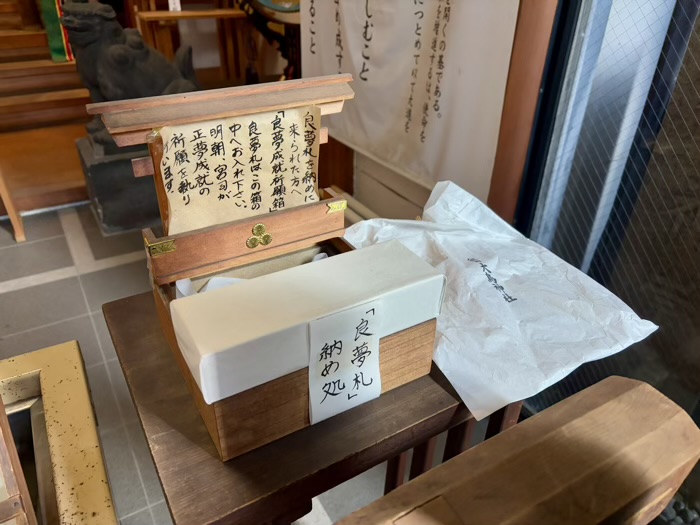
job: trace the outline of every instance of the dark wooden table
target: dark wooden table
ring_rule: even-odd
[[[416,446],[411,477],[430,467],[436,435],[450,429],[445,457],[451,457],[467,447],[474,420],[441,377],[425,377],[391,391],[366,404],[307,428],[225,463],[221,462],[182,376],[162,334],[151,293],[145,293],[103,305],[104,315],[148,442],[170,511],[176,524],[287,524],[311,511],[311,498],[389,459],[387,491],[403,482],[408,450]],[[510,426],[518,419],[515,407],[511,406],[491,419],[490,435]]]

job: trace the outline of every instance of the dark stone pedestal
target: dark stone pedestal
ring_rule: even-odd
[[[119,153],[105,154],[101,145],[92,142],[89,137],[76,141],[92,206],[104,234],[113,234],[135,229],[157,226],[161,223],[153,177],[134,178],[131,159],[150,155],[144,147],[124,148]]]

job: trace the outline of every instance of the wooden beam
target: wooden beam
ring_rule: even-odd
[[[508,222],[513,221],[520,192],[524,167],[526,162],[543,73],[549,47],[558,0],[521,0],[517,22],[501,121],[495,161],[487,203],[499,216]]]
[[[243,98],[234,97],[222,98],[209,101],[192,101],[184,103],[175,109],[168,105],[161,106],[157,105],[137,111],[126,111],[104,114],[102,118],[109,132],[115,136],[131,132],[148,133],[155,129],[168,125],[184,124],[244,115],[248,115],[311,105],[320,106],[322,115],[330,112],[324,110],[324,104],[335,104],[354,97],[354,92],[346,83],[328,86],[306,88],[278,93],[266,93],[252,94]]]
[[[87,109],[88,114],[101,114],[149,108],[154,106],[177,105],[194,102],[212,101],[230,97],[239,98],[255,94],[274,93],[308,87],[317,87],[351,82],[353,77],[349,74],[341,74],[321,77],[316,77],[279,82],[275,82],[259,84],[175,94],[156,97],[148,97],[117,101],[88,104]]]
[[[647,524],[664,509],[700,457],[700,431],[685,411],[647,384],[626,378],[610,377],[471,449],[415,479],[340,522],[340,525],[405,525],[487,523],[514,525],[553,523],[560,525],[590,525],[602,523]]]
[[[144,22],[176,21],[183,20],[210,19],[237,19],[246,18],[246,14],[242,10],[233,8],[234,9],[215,9],[199,10],[177,11],[166,11],[162,10],[152,11],[141,11],[137,13],[138,18]]]

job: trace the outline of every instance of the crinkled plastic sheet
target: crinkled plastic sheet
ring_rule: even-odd
[[[422,221],[375,219],[355,224],[347,230],[345,238],[357,248],[395,239],[445,273],[447,280],[445,300],[438,322],[435,361],[477,419],[482,419],[507,404],[533,396],[566,376],[583,363],[612,355],[645,338],[657,329],[656,325],[640,318],[615,295],[546,249],[521,235],[477,199],[451,182],[439,182],[425,207]]]

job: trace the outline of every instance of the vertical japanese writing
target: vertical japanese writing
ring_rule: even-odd
[[[318,200],[317,176],[320,123],[320,108],[312,106],[256,114],[248,116],[162,128],[163,156],[159,167],[170,210],[169,234],[224,222],[289,208]]]
[[[343,55],[343,46],[341,26],[340,0],[334,0],[335,6],[336,39],[335,41],[336,51],[336,57],[338,64],[338,73],[342,73]]]
[[[278,111],[275,115],[272,121],[272,155],[270,163],[271,165],[272,181],[271,183],[272,191],[271,195],[272,199],[272,204],[269,209],[270,212],[284,208],[287,189],[285,183],[285,175],[286,169],[283,149],[284,139],[284,128],[282,125],[282,120],[285,115],[285,111]]]
[[[318,200],[316,189],[317,174],[316,165],[317,155],[314,154],[314,147],[318,142],[316,122],[311,112],[307,112],[304,117],[304,135],[305,147],[302,155],[305,160],[305,172],[302,181],[304,200],[306,202],[310,202]]]
[[[506,292],[503,286],[499,284],[496,278],[492,275],[491,271],[485,263],[480,260],[476,258],[469,258],[466,260],[479,264],[487,280],[495,289],[501,293],[504,299],[507,303],[511,303],[518,300],[514,297],[513,297]]]
[[[335,339],[332,343],[326,342],[321,349],[319,356],[319,361],[321,364],[321,376],[327,380],[321,387],[323,394],[320,404],[323,404],[329,396],[334,397],[340,395],[346,388],[345,382],[340,379],[334,379],[333,375],[337,374],[340,367],[340,361],[334,359],[339,359],[342,352],[342,342]]]
[[[423,0],[414,0],[414,8],[415,6],[414,16],[416,23],[414,34],[414,50],[413,54],[414,64],[411,73],[409,96],[405,113],[405,120],[404,129],[405,133],[409,133],[413,115],[414,96],[415,86],[418,78],[419,64],[421,55],[423,26],[422,21],[425,15],[423,8]]]
[[[164,144],[170,144],[173,157],[173,162],[170,167],[176,170],[179,178],[176,182],[177,186],[177,191],[181,196],[184,204],[189,206],[190,200],[188,193],[191,188],[188,178],[188,167],[190,164],[189,156],[186,147],[185,139],[183,133],[176,133],[171,137],[169,141],[165,141]],[[171,194],[172,184],[165,187]],[[169,173],[172,175],[172,171]]]
[[[433,74],[433,70],[438,51],[437,46],[444,0],[440,0],[437,9],[437,14],[433,26],[431,44],[430,43],[429,67],[425,87],[426,97],[422,109],[421,126],[420,139],[423,144],[426,139],[426,130],[428,123],[429,111],[432,94]]]
[[[370,12],[370,5],[369,7],[370,0],[365,0],[365,21],[362,34],[363,40],[363,48],[361,53],[363,60],[360,73],[358,75],[360,79],[366,82],[368,79],[368,74],[370,71],[370,43],[373,37],[373,29],[374,25],[371,21],[372,15]]]
[[[248,164],[249,170],[252,177],[250,199],[250,205],[252,210],[260,210],[262,201],[262,187],[259,179],[261,167],[262,157],[256,154],[261,147],[259,138],[261,134],[258,130],[257,122],[251,121],[248,126],[248,131],[250,158]]]
[[[291,194],[300,196],[303,194],[300,190],[301,185],[300,172],[300,166],[301,162],[300,160],[299,145],[297,140],[300,135],[298,123],[294,123],[289,126],[289,131],[288,135],[291,140],[290,148],[291,154],[289,161],[290,166],[291,184]]]
[[[239,122],[228,126],[230,135],[229,146],[230,155],[229,162],[219,165],[214,169],[217,173],[217,180],[225,179],[228,172],[231,172],[231,182],[228,194],[233,200],[235,206],[239,208],[248,208],[248,202],[245,196],[245,169],[246,167],[243,148],[242,137],[243,133],[241,132],[242,126]],[[228,189],[228,182],[225,187]],[[222,189],[223,185],[221,185],[220,190]]]
[[[210,174],[209,156],[210,148],[207,142],[206,137],[202,128],[194,129],[190,142],[193,144],[193,150],[195,158],[195,167],[193,173],[195,179],[194,184],[190,184],[190,190],[195,189],[200,196],[208,196],[211,192],[210,186],[213,186],[213,182],[209,180]]]
[[[310,39],[309,40],[309,52],[312,54],[316,54],[316,44],[315,35],[316,37],[315,21],[316,13],[315,0],[309,0],[309,13],[310,17],[309,30]]]
[[[438,49],[439,53],[437,61],[437,69],[435,81],[435,88],[433,94],[434,98],[433,109],[439,119],[442,115],[440,111],[440,100],[442,93],[440,88],[444,73],[445,66],[446,38],[446,31],[450,18],[451,7],[450,0],[446,0],[443,12],[441,28],[441,34],[440,41],[438,45]]]
[[[350,362],[357,368],[353,372],[353,383],[351,389],[347,394],[349,400],[358,395],[361,387],[367,387],[373,384],[374,378],[370,376],[365,378],[362,368],[366,361],[372,354],[370,347],[370,343],[371,339],[375,334],[371,324],[374,318],[376,308],[368,309],[355,327],[354,348],[352,351],[352,356]]]

